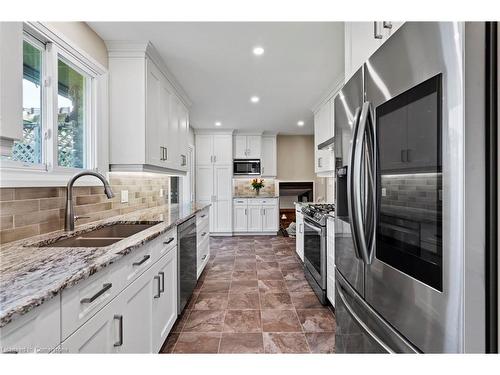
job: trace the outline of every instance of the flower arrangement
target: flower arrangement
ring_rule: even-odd
[[[264,186],[264,179],[260,179],[254,178],[251,183],[252,187],[256,192],[256,195],[258,195],[260,191]]]

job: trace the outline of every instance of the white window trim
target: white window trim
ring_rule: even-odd
[[[83,72],[90,77],[87,104],[87,115],[90,122],[87,134],[86,165],[105,174],[109,171],[108,150],[108,72],[105,68],[69,39],[52,28],[40,22],[27,22],[23,24],[24,31],[41,41],[50,42],[50,47],[44,52],[52,54],[51,62],[53,66],[48,66],[48,58],[44,62],[44,78],[52,70],[50,86],[43,97],[45,108],[51,106],[54,111],[45,111],[44,118],[44,133],[50,128],[49,135],[55,144],[57,138],[56,133],[54,115],[57,111],[57,59],[59,55],[70,63],[72,67]],[[50,186],[64,186],[72,175],[84,169],[60,167],[57,164],[57,156],[54,151],[58,149],[54,143],[53,147],[48,147],[44,150],[47,166],[24,166],[20,163],[2,161],[0,165],[0,187],[27,187]],[[89,177],[80,179],[77,185],[88,186],[96,185],[97,179]]]

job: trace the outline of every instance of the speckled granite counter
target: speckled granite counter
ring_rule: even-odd
[[[145,243],[155,238],[193,216],[208,205],[180,205],[164,206],[147,209],[83,225],[72,232],[57,231],[6,244],[0,247],[0,327],[5,326],[17,317],[22,315],[57,295],[63,290],[85,279],[138,248]],[[147,229],[106,247],[51,247],[46,245],[51,243],[58,239],[73,236],[115,223],[138,223],[159,223]],[[38,247],[41,243],[47,247]]]
[[[276,195],[262,194],[257,195],[253,194],[254,195],[233,195],[233,198],[236,199],[245,199],[256,198],[263,199],[274,198],[278,198],[280,197]]]

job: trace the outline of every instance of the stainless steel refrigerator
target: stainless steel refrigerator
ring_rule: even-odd
[[[335,255],[336,269],[336,353],[373,353],[404,352],[412,353],[485,352],[487,332],[485,270],[485,239],[487,227],[485,185],[487,180],[485,138],[485,89],[488,79],[484,50],[486,34],[485,23],[407,22],[365,62],[335,97],[335,154],[337,170]]]

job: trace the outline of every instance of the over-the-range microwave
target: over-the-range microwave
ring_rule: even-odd
[[[233,164],[233,175],[261,175],[261,161],[258,159],[234,159]]]

